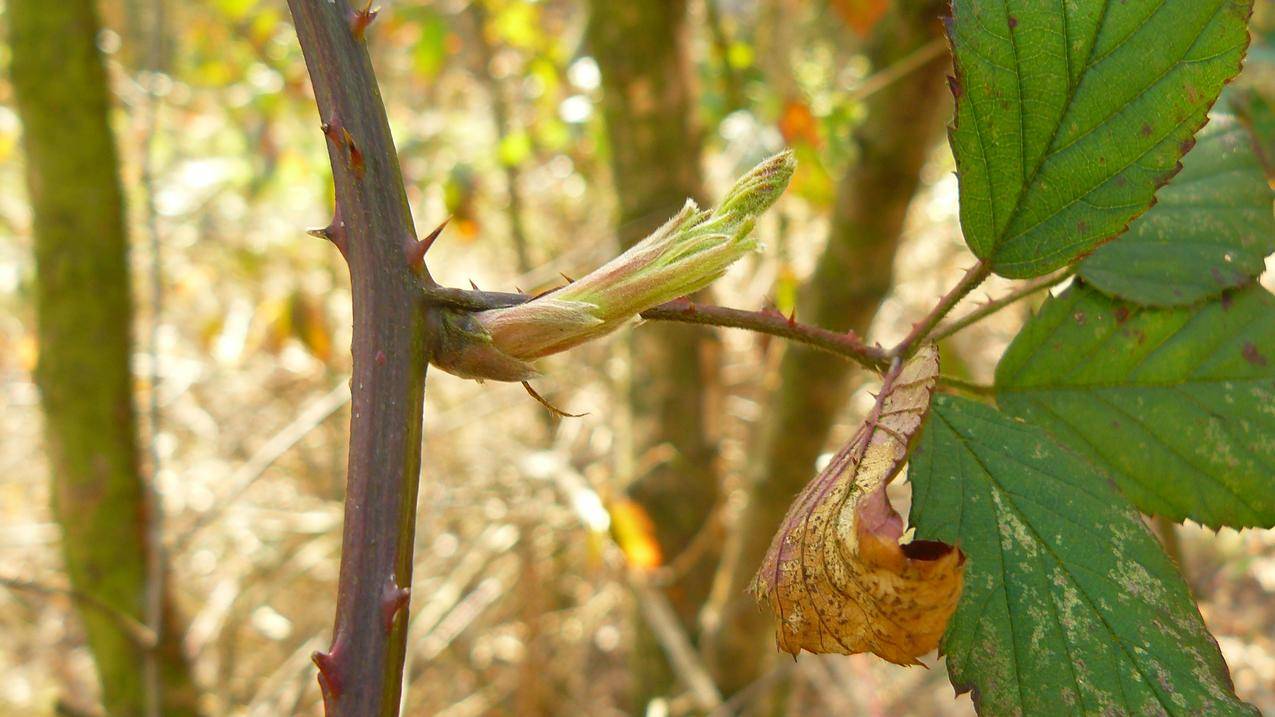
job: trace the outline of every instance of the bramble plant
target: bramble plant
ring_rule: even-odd
[[[537,374],[530,361],[606,334],[634,316],[755,330],[810,344],[883,372],[876,404],[852,440],[794,502],[755,581],[755,596],[777,616],[779,645],[789,652],[871,652],[906,665],[938,646],[958,691],[970,690],[981,714],[1254,714],[1235,694],[1225,663],[1182,578],[1144,524],[1141,514],[1235,528],[1275,526],[1275,298],[1256,281],[1275,245],[1270,166],[1252,135],[1270,108],[1250,92],[1216,102],[1239,69],[1249,41],[1250,0],[1072,0],[1065,2],[954,0],[948,26],[955,67],[956,116],[950,135],[959,177],[961,227],[977,261],[895,347],[885,348],[775,314],[701,305],[680,297],[707,285],[754,245],[753,223],[787,185],[794,163],[780,154],[746,176],[712,212],[689,206],[653,235],[594,273],[540,298],[439,287],[423,267],[425,243],[401,239],[412,230],[392,145],[362,40],[374,13],[329,0],[289,0],[328,135],[337,192],[337,219],[324,231],[349,259],[355,297],[354,408],[344,549],[334,647],[316,657],[329,715],[394,714],[399,694],[419,454],[420,396],[425,362],[471,378],[525,381]],[[937,342],[1004,307],[1070,280],[1022,327],[985,387],[940,374]],[[1027,280],[1019,289],[950,321],[948,314],[990,275]],[[911,528],[889,507],[885,486],[905,469],[912,488]]]

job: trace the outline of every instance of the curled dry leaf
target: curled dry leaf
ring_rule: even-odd
[[[752,587],[757,599],[776,616],[778,647],[796,656],[799,652],[852,654],[868,651],[899,665],[917,664],[917,658],[936,647],[960,598],[965,559],[960,550],[946,544],[926,541],[902,542],[903,520],[888,504],[885,486],[902,468],[927,414],[938,375],[938,351],[930,343],[904,364],[891,367],[872,412],[851,441],[798,496],[773,540]]]

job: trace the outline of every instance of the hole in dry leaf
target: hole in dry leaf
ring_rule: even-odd
[[[944,557],[954,550],[953,546],[941,542],[924,540],[917,540],[900,546],[903,553],[908,559],[927,561],[933,561]]]

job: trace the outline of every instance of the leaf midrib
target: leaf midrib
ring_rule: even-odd
[[[1073,104],[1076,93],[1095,64],[1115,54],[1166,6],[1164,0],[1115,46],[1097,61],[1093,61],[1093,54],[1106,23],[1110,1],[1106,0],[1096,24],[1092,43],[1081,74],[1075,84],[1070,81],[1062,115],[1053,128],[1046,144],[1047,149],[1036,162],[1029,174],[1026,170],[1026,143],[1021,84],[1021,73],[1019,67],[1012,68],[1019,86],[1019,149],[1020,161],[1024,166],[1024,181],[1016,196],[1013,208],[1005,221],[1005,229],[997,230],[993,209],[992,226],[995,232],[990,249],[993,254],[1003,246],[1024,236],[1091,194],[1112,178],[1119,175],[1159,146],[1182,126],[1192,120],[1190,116],[1173,126],[1144,152],[1098,183],[1039,221],[1013,235],[1006,235],[1021,213],[1024,203],[1023,199],[1034,185],[1042,168],[1052,159],[1106,125],[1118,114],[1161,82],[1181,66],[1224,8],[1225,2],[1219,2],[1186,49],[1182,56],[1151,81],[1128,101],[1062,147],[1053,146]],[[1064,58],[1070,63],[1070,41],[1069,26],[1064,23]],[[1017,60],[1017,48],[1012,28],[1008,37]],[[1069,245],[1064,251],[1051,253],[1047,258],[1070,252],[1073,247]],[[1032,261],[1004,263],[1005,267],[1018,266]],[[993,184],[988,173],[989,201]],[[982,148],[981,131],[976,129]],[[1065,21],[1067,14],[1064,6],[1062,15]],[[1218,56],[1234,50],[1230,47]],[[983,148],[982,152],[986,166],[986,154]],[[975,124],[979,124],[974,110]],[[1003,1],[1002,6],[1009,12]]]

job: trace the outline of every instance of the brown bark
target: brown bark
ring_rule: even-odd
[[[86,600],[76,602],[101,683],[103,705],[111,715],[141,716],[155,705],[167,715],[196,715],[197,696],[181,646],[181,627],[170,600],[162,595],[157,644],[152,654],[119,617],[145,622],[148,585],[164,577],[148,574],[148,558],[157,547],[147,542],[148,496],[141,472],[130,360],[132,308],[123,200],[114,138],[109,125],[109,87],[96,44],[99,25],[93,1],[85,0],[46,3],[30,0],[9,2],[12,77],[23,134],[35,240],[37,325],[41,355],[35,377],[40,388],[51,469],[53,514],[62,528],[62,551],[71,587]],[[146,677],[148,658],[156,660],[155,680]]]
[[[918,186],[920,172],[946,116],[943,83],[944,57],[926,64],[866,100],[866,120],[854,131],[859,157],[841,180],[827,244],[802,294],[798,312],[811,323],[834,331],[865,332],[893,283],[892,267],[906,213]],[[780,367],[781,381],[767,414],[758,465],[750,479],[748,504],[738,529],[736,551],[718,579],[724,582],[721,630],[710,651],[719,686],[727,695],[741,689],[760,676],[774,653],[771,619],[757,610],[745,591],[792,499],[814,475],[816,458],[826,447],[830,430],[849,393],[854,367],[843,359],[794,343],[788,346]],[[892,65],[940,36],[940,3],[900,3],[875,29],[866,51],[876,69]]]
[[[392,716],[399,712],[421,457],[422,405],[426,363],[435,335],[436,315],[423,307],[419,283],[433,284],[422,263],[414,272],[408,262],[416,236],[397,157],[365,42],[372,16],[354,11],[346,0],[288,0],[313,86],[333,170],[337,215],[329,228],[315,232],[332,240],[345,256],[350,270],[353,305],[353,340],[352,413],[345,518],[333,643],[328,652],[315,654],[327,715]]]
[[[601,70],[611,167],[619,203],[619,236],[623,247],[635,243],[677,212],[688,197],[702,199],[700,132],[694,118],[696,99],[687,45],[687,3],[683,0],[654,0],[650,2],[591,1],[588,41]],[[701,327],[654,324],[632,338],[631,403],[635,421],[637,475],[629,493],[651,517],[665,561],[673,559],[687,547],[703,527],[718,497],[718,478],[714,467],[716,448],[709,424],[711,393],[717,382],[717,345],[711,333]],[[635,648],[634,701],[642,709],[652,697],[667,695],[675,680],[650,631],[642,627]],[[711,585],[710,570],[697,568],[669,588],[669,597],[685,631],[695,640],[698,613]]]

